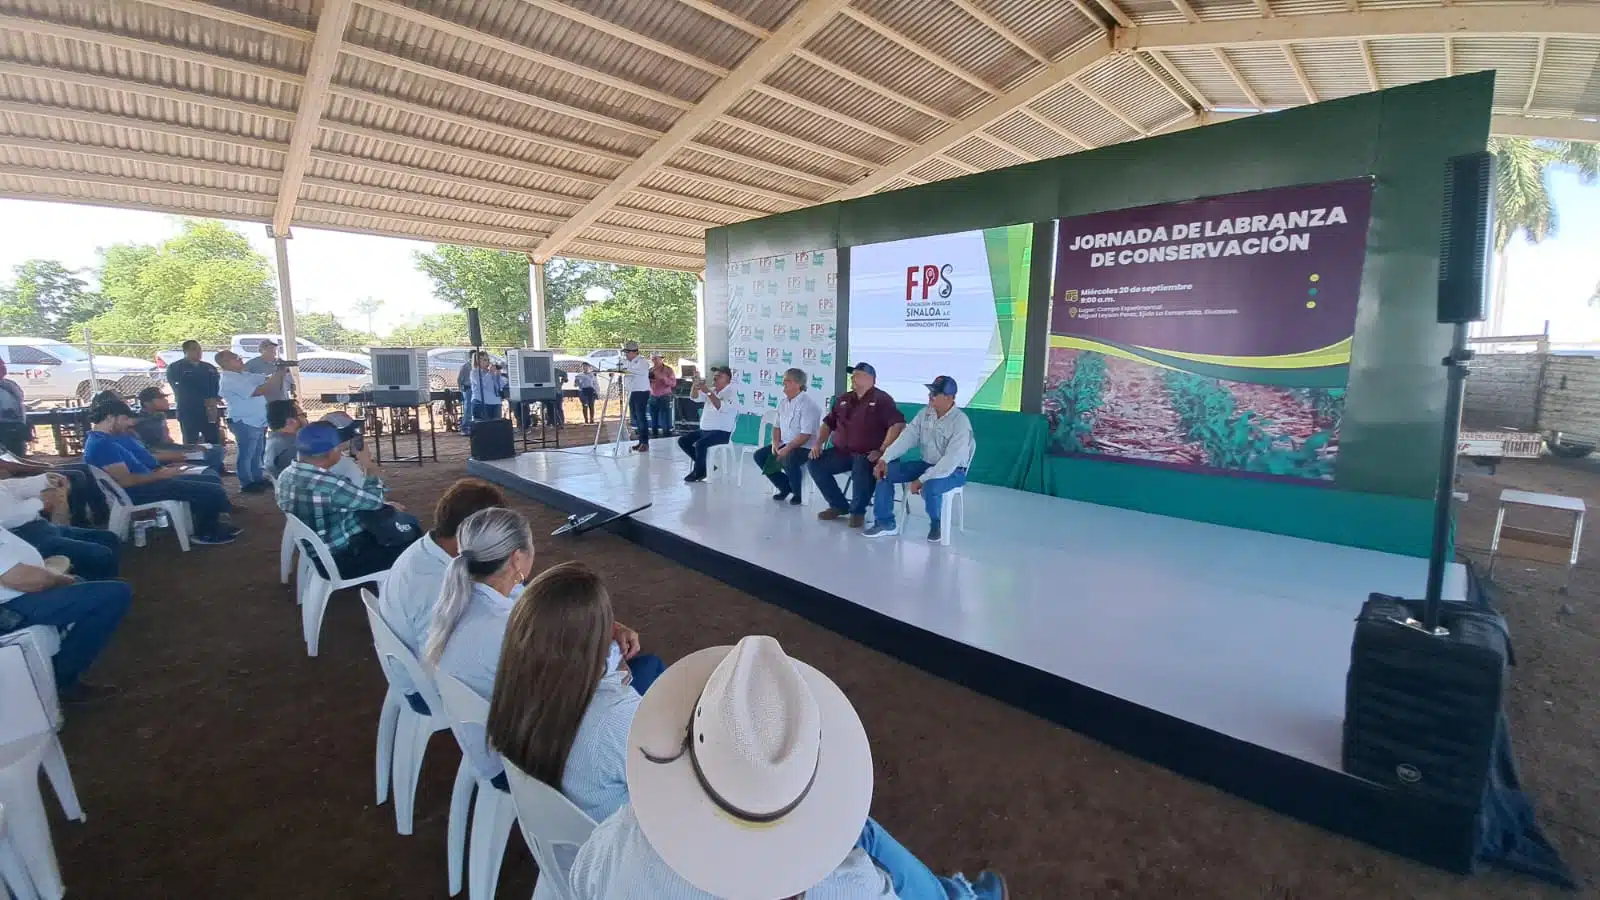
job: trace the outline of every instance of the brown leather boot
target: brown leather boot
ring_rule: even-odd
[[[840,518],[845,514],[833,508],[828,508],[818,513],[819,520],[826,521],[832,521]]]
[[[850,515],[848,522],[848,528],[857,529],[864,527],[865,518],[864,515]]]

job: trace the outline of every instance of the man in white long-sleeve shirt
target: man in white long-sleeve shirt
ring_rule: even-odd
[[[58,473],[0,479],[0,525],[35,548],[43,557],[64,556],[72,563],[72,573],[88,580],[112,579],[118,576],[120,567],[120,541],[109,530],[58,526],[44,517],[67,508],[67,482]]]
[[[630,421],[634,429],[636,442],[631,448],[636,451],[648,450],[650,434],[648,415],[650,395],[650,362],[640,355],[638,342],[628,340],[623,346],[623,353],[618,365],[624,372],[624,390],[628,398]]]
[[[902,432],[876,464],[877,485],[874,496],[875,523],[863,533],[868,538],[892,536],[900,533],[894,514],[894,485],[908,482],[911,493],[923,495],[931,523],[928,538],[929,542],[940,542],[942,535],[942,498],[949,490],[965,484],[968,469],[976,449],[971,424],[964,412],[956,406],[957,384],[952,377],[941,375],[928,384],[929,403]],[[915,449],[920,450],[921,461],[905,461],[900,458]]]

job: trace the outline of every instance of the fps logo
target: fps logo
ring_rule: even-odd
[[[939,265],[912,266],[907,268],[906,283],[906,303],[913,302],[914,292],[920,288],[920,301],[928,301],[930,291],[935,291],[940,299],[948,299],[954,290],[950,277],[953,267],[949,264]]]
[[[781,359],[781,351],[776,347],[766,347],[766,362],[770,364],[778,363]]]
[[[909,266],[906,271],[905,318],[905,327],[949,327],[951,322],[953,285],[951,275],[953,268],[952,264]]]

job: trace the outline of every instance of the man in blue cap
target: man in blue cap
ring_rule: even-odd
[[[894,514],[894,485],[906,482],[911,493],[923,495],[931,524],[927,540],[938,543],[942,537],[942,498],[948,491],[965,484],[967,471],[976,450],[971,424],[964,412],[956,406],[957,384],[953,378],[942,374],[926,385],[929,395],[928,405],[917,414],[877,462],[875,475],[879,478],[874,495],[874,524],[863,533],[867,537],[887,537],[900,533]],[[920,451],[921,461],[902,461],[901,457],[915,449]]]
[[[350,578],[387,570],[405,549],[405,544],[384,544],[365,528],[362,515],[389,507],[402,508],[386,501],[384,484],[364,442],[355,452],[355,459],[365,477],[358,483],[331,471],[343,457],[345,441],[338,428],[325,421],[303,426],[295,436],[298,460],[281,472],[276,483],[276,500],[282,511],[295,516],[317,533],[330,549],[341,576]]]

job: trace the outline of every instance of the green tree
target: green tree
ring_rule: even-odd
[[[372,345],[375,337],[369,333],[347,327],[331,313],[321,312],[306,312],[296,314],[296,330],[297,338],[308,340],[327,348],[353,348]]]
[[[96,343],[174,346],[189,338],[213,345],[225,343],[236,333],[279,331],[277,303],[267,259],[252,249],[242,234],[217,220],[184,220],[180,233],[158,245],[122,244],[102,249],[101,288],[108,309],[90,321]]]
[[[396,327],[384,337],[384,343],[391,346],[414,347],[462,347],[468,345],[466,317],[462,311],[427,315],[419,320]]]
[[[417,267],[433,281],[435,296],[460,310],[478,307],[485,342],[494,346],[523,346],[528,342],[530,309],[529,266],[525,257],[516,253],[438,244],[432,251],[415,255]],[[567,333],[571,317],[586,304],[586,293],[593,287],[611,288],[620,269],[613,265],[555,258],[545,264],[546,338],[549,345],[557,348],[576,344]]]
[[[1490,334],[1498,334],[1503,324],[1507,267],[1507,246],[1519,232],[1531,243],[1536,244],[1556,234],[1559,219],[1550,193],[1549,174],[1554,167],[1574,169],[1583,183],[1593,183],[1600,174],[1600,145],[1567,141],[1532,140],[1523,138],[1491,137],[1488,148],[1495,155],[1495,229],[1493,234],[1496,274],[1488,326]]]
[[[694,346],[696,335],[696,277],[690,273],[638,267],[624,267],[619,269],[606,297],[584,307],[568,325],[566,335],[569,346],[594,348],[614,347],[627,340],[635,340],[647,348],[686,348]]]
[[[386,303],[382,300],[368,295],[356,301],[353,305],[353,310],[356,314],[365,316],[368,327],[367,333],[375,333],[374,319],[375,315]]]
[[[105,311],[105,302],[98,293],[90,289],[88,281],[77,272],[54,260],[35,259],[15,266],[13,283],[0,288],[0,333],[58,338],[69,337],[75,327]]]

